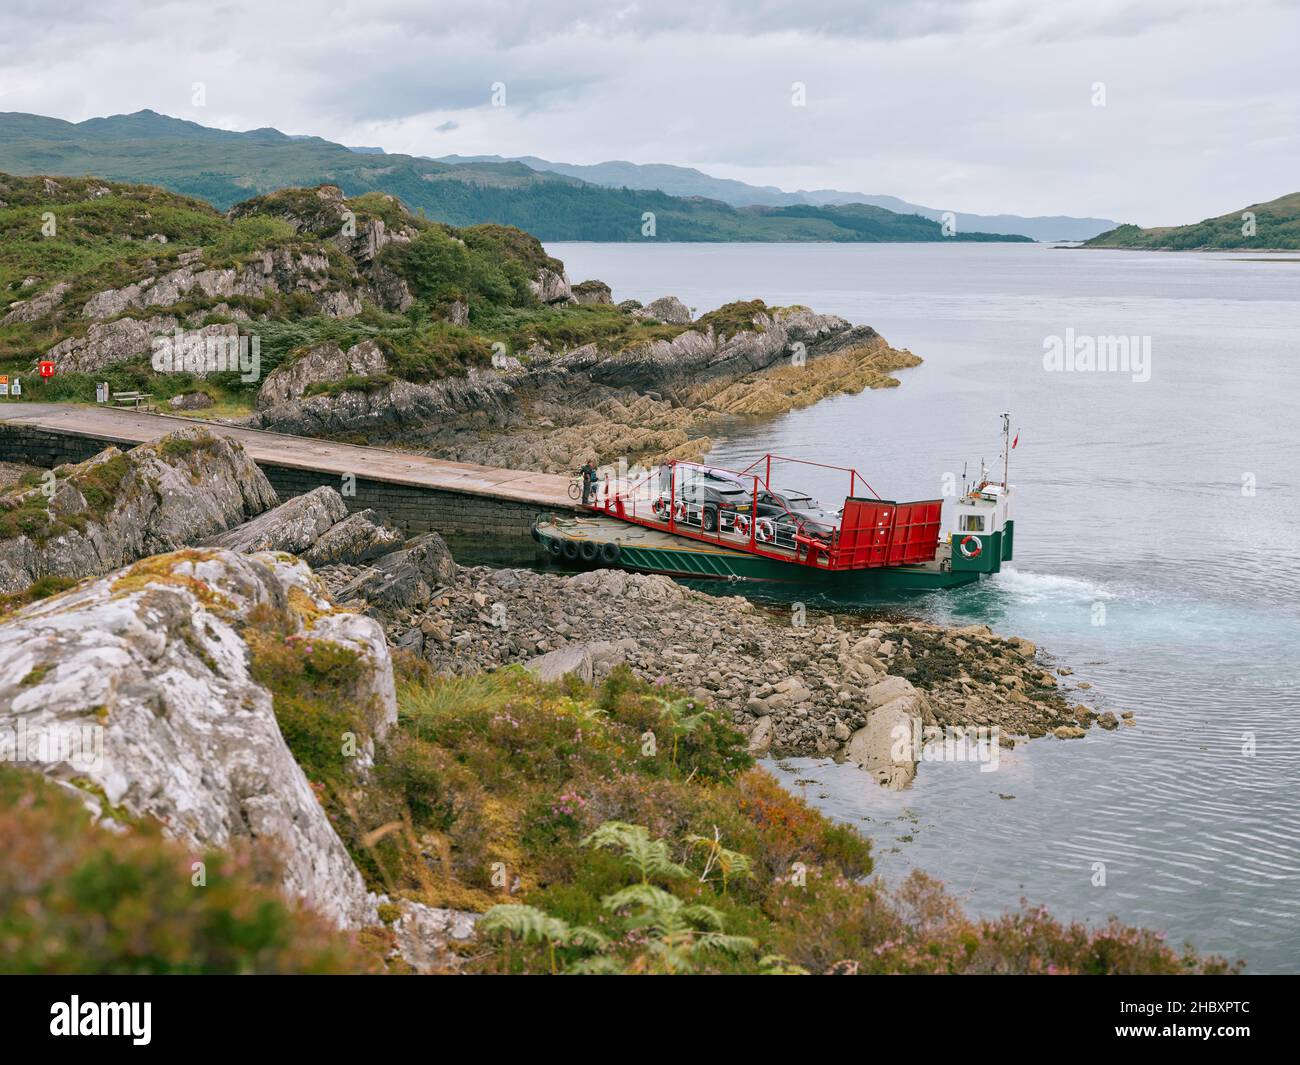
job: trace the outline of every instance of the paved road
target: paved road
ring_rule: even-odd
[[[461,492],[466,494],[564,508],[573,506],[567,495],[568,477],[447,461],[371,447],[343,444],[252,429],[244,429],[201,419],[93,406],[65,404],[0,402],[0,422],[107,441],[150,442],[185,426],[202,425],[215,434],[241,441],[255,462],[339,474],[351,473],[361,478]]]

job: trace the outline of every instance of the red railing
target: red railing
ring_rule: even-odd
[[[901,504],[880,499],[862,475],[851,469],[768,454],[733,477],[747,477],[753,484],[749,502],[739,507],[709,506],[703,498],[688,499],[679,491],[678,468],[702,471],[720,468],[673,459],[630,485],[611,485],[607,476],[600,487],[594,509],[616,518],[678,536],[779,560],[833,570],[842,570],[910,565],[934,560],[938,547],[942,500],[928,500]],[[781,504],[785,515],[759,515],[760,486],[772,493],[771,472],[773,460],[839,470],[849,474],[849,491],[836,529],[798,518]],[[856,497],[859,482],[876,498]],[[714,529],[703,528],[711,510]],[[778,543],[778,538],[789,540],[789,546]],[[753,472],[761,464],[764,473]],[[662,480],[667,470],[666,490]]]

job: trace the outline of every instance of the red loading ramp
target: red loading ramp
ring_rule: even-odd
[[[934,560],[937,551],[942,508],[942,499],[905,503],[852,497],[846,499],[838,538],[834,568],[872,568],[913,564]]]

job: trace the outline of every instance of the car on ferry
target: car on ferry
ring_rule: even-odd
[[[697,526],[705,532],[730,532],[735,528],[737,515],[750,513],[753,508],[752,489],[743,478],[729,472],[710,468],[681,465],[674,485],[676,522]],[[665,491],[654,501],[655,516],[664,521],[668,520],[669,504],[666,484]]]
[[[830,543],[840,525],[840,514],[829,510],[804,491],[760,489],[756,501],[758,524],[758,537],[782,547],[796,548],[795,536],[800,534]]]

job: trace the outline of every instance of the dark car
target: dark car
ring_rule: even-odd
[[[775,544],[794,549],[796,533],[823,540],[829,544],[839,526],[839,514],[830,511],[806,493],[790,490],[776,490],[760,489],[756,502],[759,522],[765,519],[771,522]]]
[[[736,514],[752,511],[752,487],[746,485],[742,478],[724,471],[692,466],[679,466],[674,477],[674,485],[679,523],[697,525],[706,532],[727,531],[734,527]],[[668,517],[667,483],[665,491],[654,504],[656,515],[665,522]]]

